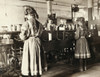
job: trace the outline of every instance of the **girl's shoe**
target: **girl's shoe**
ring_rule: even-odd
[[[80,72],[84,71],[83,68],[80,68]]]
[[[88,70],[87,69],[86,65],[84,68],[84,71]]]

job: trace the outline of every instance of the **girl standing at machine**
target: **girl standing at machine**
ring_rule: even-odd
[[[85,23],[85,19],[83,17],[79,17],[77,20],[77,26],[75,34],[76,44],[75,57],[75,58],[79,59],[80,65],[80,71],[85,71],[87,69],[86,64],[86,59],[89,58],[90,58],[90,51],[88,45],[87,38],[86,40],[87,29]]]
[[[42,75],[42,71],[41,58],[41,46],[40,37],[42,33],[43,29],[43,27],[41,23],[37,20],[38,16],[38,15],[34,8],[30,6],[24,6],[25,8],[25,16],[27,19],[23,25],[22,24],[21,30],[20,37],[23,41],[24,40],[23,54],[22,59],[22,63],[21,72],[23,77],[28,77],[30,75],[34,77],[40,77]]]

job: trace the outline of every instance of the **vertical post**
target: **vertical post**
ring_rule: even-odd
[[[47,14],[50,15],[52,14],[52,1],[54,0],[47,0]]]
[[[54,0],[46,0],[47,2],[47,14],[50,15],[52,14],[52,1]],[[48,34],[48,40],[51,41],[52,39],[52,33],[50,31]],[[48,26],[47,24],[49,31],[50,29],[51,20],[49,18],[48,23],[49,21]]]
[[[73,6],[71,3],[71,16],[73,21],[73,8],[72,10]]]
[[[93,4],[93,0],[88,0],[88,19],[89,23],[88,21],[89,28],[90,26],[90,22],[92,19],[92,10]]]
[[[93,0],[88,0],[88,8],[92,8],[93,6]]]

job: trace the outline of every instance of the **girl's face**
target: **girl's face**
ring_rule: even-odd
[[[27,15],[25,15],[25,18],[27,18]]]
[[[29,14],[24,16],[28,19],[34,18],[34,16],[32,16]]]

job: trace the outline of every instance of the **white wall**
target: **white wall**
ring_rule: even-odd
[[[35,8],[39,14],[40,18],[39,21],[40,19],[41,23],[44,23],[47,17],[46,10],[45,6],[46,8],[46,3],[45,5],[41,4],[42,5],[30,2],[15,0],[0,0],[0,24],[1,26],[15,24],[22,24],[24,21],[24,16],[23,5],[30,5],[34,7],[35,7]],[[37,7],[39,6],[44,6],[42,7]]]
[[[85,9],[79,9],[79,11],[77,12],[75,12],[75,19],[76,21],[77,17],[84,17],[87,22],[88,18],[88,8],[83,8]]]
[[[13,6],[11,5],[10,7],[10,5],[5,8],[1,8],[4,6],[0,5],[0,11],[1,9],[0,14],[0,25],[5,25],[16,24],[20,24],[24,21],[23,17],[24,18],[23,8],[21,7]]]
[[[44,24],[46,22],[47,16],[47,8],[46,1],[43,3],[37,3],[24,1],[16,0],[0,0],[0,26],[5,25],[18,24],[22,24],[24,22],[24,18],[23,7],[21,6],[26,5],[30,5],[34,7],[39,15],[39,19],[42,24]],[[69,18],[71,17],[71,7],[69,6],[70,7],[64,6],[54,5],[52,6],[53,10],[53,13],[56,13],[58,17],[59,16]]]

